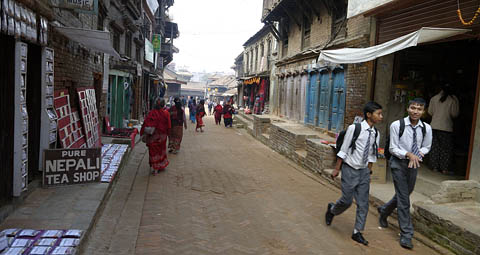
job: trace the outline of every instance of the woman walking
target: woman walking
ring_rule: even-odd
[[[190,119],[192,123],[195,123],[196,117],[196,109],[197,105],[196,104],[196,100],[194,99],[189,103],[188,108],[189,106],[189,113]]]
[[[166,147],[167,137],[171,127],[170,114],[164,109],[165,105],[165,100],[159,98],[155,100],[155,105],[153,110],[149,112],[142,126],[140,133],[142,135],[146,135],[147,137],[146,142],[149,149],[149,159],[150,167],[153,168],[152,174],[155,175],[160,171],[163,170],[168,166],[169,162],[167,158]]]
[[[453,175],[454,171],[451,169],[452,165],[454,150],[454,136],[453,134],[454,118],[458,117],[459,113],[459,102],[457,97],[453,94],[453,90],[451,84],[445,84],[440,92],[431,99],[428,109],[428,113],[432,116],[431,126],[433,130],[433,139],[429,162],[431,168],[435,171],[439,171],[445,174]]]
[[[222,104],[218,103],[217,104],[214,108],[215,121],[216,125],[220,125],[221,123],[221,118],[223,110]]]
[[[197,133],[199,128],[202,133],[203,131],[202,127],[204,126],[202,118],[204,117],[206,113],[205,111],[204,102],[205,104],[204,100],[200,100],[200,102],[197,106],[196,111],[196,119],[197,123],[196,127],[196,131]]]
[[[168,146],[169,148],[169,152],[174,153],[172,154],[177,154],[180,149],[181,144],[183,136],[183,127],[187,130],[187,125],[186,120],[185,113],[182,106],[182,103],[177,96],[174,100],[174,104],[169,110],[171,122],[171,129],[169,135],[169,142]]]
[[[232,127],[233,121],[232,119],[234,111],[233,107],[227,102],[223,108],[224,121],[225,127]]]

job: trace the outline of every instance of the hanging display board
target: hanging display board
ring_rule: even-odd
[[[99,122],[98,113],[96,105],[95,89],[91,88],[78,88],[77,91],[78,92],[79,104],[81,108],[80,111],[83,125],[86,137],[87,145],[88,148],[101,147],[100,134]]]
[[[92,148],[90,149],[66,149],[44,150],[44,160],[43,183],[44,187],[79,184],[85,183],[100,182],[101,174],[101,148]]]

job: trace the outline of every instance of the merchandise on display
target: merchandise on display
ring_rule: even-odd
[[[128,145],[114,144],[105,144],[102,148],[102,167],[101,182],[111,182],[115,176],[121,163],[122,159],[128,148]]]
[[[29,254],[39,255],[56,254],[74,254],[84,232],[83,230],[78,230],[74,229],[70,230],[48,230],[18,229],[6,229],[0,232],[0,255],[9,254],[20,254],[24,255]]]

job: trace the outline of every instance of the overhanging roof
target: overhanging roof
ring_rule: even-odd
[[[322,50],[318,59],[318,62],[328,62],[338,64],[360,63],[365,62],[411,47],[415,46],[418,44],[430,42],[439,40],[465,33],[471,31],[468,29],[438,28],[424,27],[419,30],[387,42],[367,48],[347,48],[332,50]]]
[[[69,27],[55,27],[55,29],[64,35],[68,38],[81,44],[88,48],[105,53],[115,57],[120,58],[120,56],[116,50],[114,49],[110,40],[110,32],[106,31],[95,30],[91,30],[79,28]]]

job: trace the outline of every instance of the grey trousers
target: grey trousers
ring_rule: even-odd
[[[359,169],[355,169],[344,163],[341,170],[341,184],[342,196],[335,204],[331,210],[334,215],[338,215],[342,213],[350,207],[353,201],[353,198],[355,198],[357,205],[355,225],[355,229],[362,232],[364,229],[368,212],[369,193],[370,183],[370,170],[367,168]]]
[[[410,239],[412,238],[414,232],[410,214],[410,195],[414,189],[418,170],[416,169],[408,168],[408,160],[402,160],[392,156],[390,163],[391,171],[395,189],[395,194],[391,200],[381,207],[382,213],[389,215],[397,208],[398,220],[401,232],[401,236]]]

